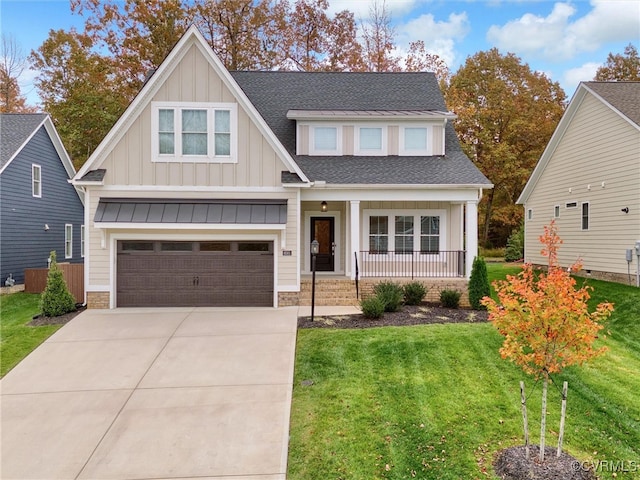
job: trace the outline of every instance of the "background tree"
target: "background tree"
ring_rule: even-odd
[[[337,13],[331,22],[327,29],[326,50],[326,57],[322,68],[327,71],[349,71],[354,72],[366,70],[366,66],[363,49],[357,38],[357,27],[353,13],[346,10]]]
[[[448,67],[444,61],[437,55],[428,53],[424,40],[410,42],[408,54],[405,59],[405,70],[411,72],[434,72],[443,91],[448,84],[450,79],[450,73]]]
[[[531,264],[525,264],[522,271],[516,276],[507,276],[507,280],[493,283],[499,298],[497,302],[486,296],[482,302],[489,310],[489,319],[505,338],[500,351],[502,358],[508,358],[522,368],[524,372],[543,380],[540,455],[540,461],[544,461],[544,450],[546,427],[546,402],[548,382],[552,374],[558,373],[568,366],[582,363],[605,352],[607,347],[596,347],[594,343],[603,327],[602,322],[608,318],[613,310],[613,305],[607,302],[599,304],[591,314],[587,305],[590,287],[575,288],[576,282],[571,276],[570,271],[578,271],[581,267],[579,262],[570,267],[568,272],[558,264],[557,250],[562,243],[553,220],[539,238],[544,247],[541,253],[548,258],[548,272],[535,272]]]
[[[390,13],[387,9],[385,0],[374,0],[370,8],[368,21],[362,23],[361,27],[362,31],[364,53],[368,71],[378,72],[401,71],[399,59],[392,54],[395,47],[395,31],[391,24],[391,17]]]
[[[305,71],[312,71],[319,70],[323,62],[323,58],[327,48],[326,39],[331,23],[326,11],[328,7],[328,0],[296,0],[288,21],[289,26],[283,37],[287,52],[287,60],[291,62],[293,68]]]
[[[481,243],[485,245],[493,244],[503,246],[513,229],[519,225],[522,219],[522,209],[514,205],[564,111],[565,93],[557,82],[553,82],[542,73],[533,71],[514,54],[502,55],[496,48],[469,56],[464,64],[453,76],[444,94],[449,108],[459,116],[454,125],[465,152],[494,185],[494,189],[487,191],[480,205]]]
[[[606,63],[597,70],[594,80],[599,81],[640,81],[640,58],[637,49],[630,43],[624,48],[624,55],[620,54],[615,54],[609,53]]]
[[[3,33],[0,38],[0,113],[27,113],[34,112],[38,109],[27,105],[25,97],[21,94],[18,79],[24,71],[28,64],[25,53],[12,35],[6,35]]]
[[[31,59],[34,68],[40,72],[35,82],[44,108],[52,117],[65,146],[76,168],[80,167],[103,138],[128,104],[129,98],[119,94],[121,85],[118,79],[113,73],[116,69],[113,57],[104,57],[92,51],[93,41],[90,37],[75,31],[51,30],[47,39],[37,51],[32,52]]]

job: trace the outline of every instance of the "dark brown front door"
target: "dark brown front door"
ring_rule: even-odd
[[[335,262],[334,261],[335,249],[334,226],[334,217],[311,217],[311,239],[319,241],[319,252],[316,259],[316,271],[334,271]]]

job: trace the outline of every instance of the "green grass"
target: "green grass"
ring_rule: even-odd
[[[528,392],[529,421],[533,443],[539,442],[540,387],[511,363],[501,359],[498,352],[502,339],[490,324],[448,324],[354,330],[300,329],[298,336],[290,441],[288,479],[458,479],[495,478],[491,464],[498,449],[523,443],[518,381],[525,380]],[[640,374],[640,290],[622,285],[588,281],[595,288],[594,301],[609,300],[616,303],[616,310],[608,325],[607,354],[581,367],[571,367],[555,378],[557,386],[569,380],[565,450],[583,461],[609,460],[640,463]],[[560,395],[553,385],[550,389],[546,441],[555,446],[559,422]],[[515,266],[488,265],[491,280],[519,271]],[[640,478],[640,472],[618,472],[617,478]],[[302,386],[302,380],[313,380],[313,386]]]
[[[31,327],[26,325],[39,311],[40,294],[15,293],[8,295],[0,295],[0,377],[5,375],[9,371],[33,350],[58,329],[61,325]]]

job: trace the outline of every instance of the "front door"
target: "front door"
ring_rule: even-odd
[[[331,217],[311,217],[311,239],[319,242],[319,252],[316,258],[316,271],[326,271],[331,272],[335,270],[335,264],[334,260],[335,250],[334,225],[335,218]]]

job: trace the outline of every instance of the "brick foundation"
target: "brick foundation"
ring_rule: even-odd
[[[109,303],[110,299],[109,292],[87,292],[87,309],[107,309],[110,307]]]
[[[299,304],[299,292],[278,292],[278,307],[296,306],[300,305]]]

